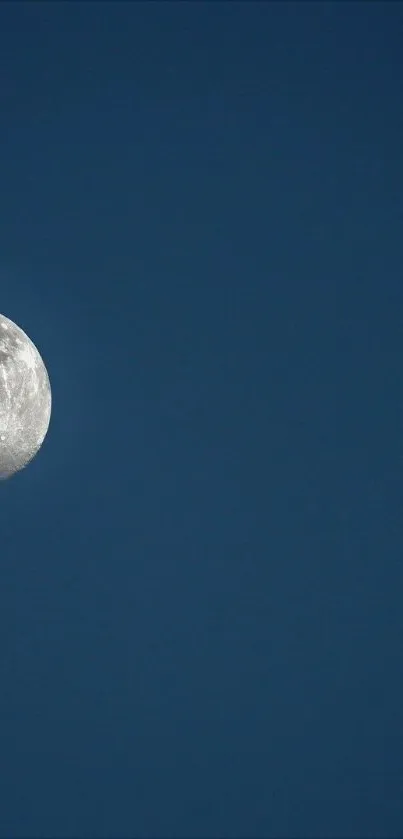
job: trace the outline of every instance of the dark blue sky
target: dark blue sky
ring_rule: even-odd
[[[0,833],[2,837],[284,837],[402,837],[403,830],[402,232],[403,118],[402,5],[397,3],[26,3],[0,5],[0,311],[27,331],[47,362],[54,405],[50,431],[40,454],[25,471],[0,487],[1,552]]]

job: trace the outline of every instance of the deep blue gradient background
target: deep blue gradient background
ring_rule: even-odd
[[[39,456],[25,471],[0,487],[1,574],[0,599],[0,835],[44,837],[401,837],[403,833],[402,309],[403,7],[397,3],[35,3],[0,5],[0,310],[27,331],[46,361],[52,384],[54,409],[49,435]]]

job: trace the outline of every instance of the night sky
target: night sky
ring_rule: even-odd
[[[401,837],[403,833],[403,535],[402,521],[403,309],[403,5],[398,3],[158,3],[2,2],[0,11],[0,311],[23,328],[38,347],[48,368],[54,398],[51,425],[42,450],[25,470],[0,486],[0,837],[16,837],[190,837]]]

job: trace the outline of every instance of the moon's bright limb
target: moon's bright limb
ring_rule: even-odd
[[[22,469],[29,463],[39,450],[47,433],[51,414],[51,390],[48,375],[43,361],[35,346],[22,329],[0,313],[0,479],[6,479]]]

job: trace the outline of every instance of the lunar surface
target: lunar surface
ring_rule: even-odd
[[[14,323],[0,314],[0,479],[5,480],[22,469],[29,463],[39,450],[47,433],[51,414],[51,390],[48,375],[42,359],[36,347],[24,332]]]

